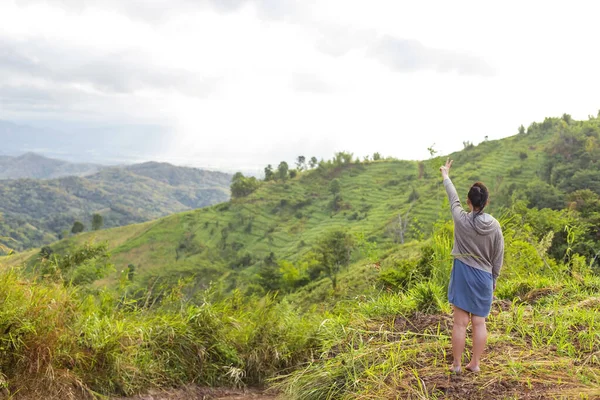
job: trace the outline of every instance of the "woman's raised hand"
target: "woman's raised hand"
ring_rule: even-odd
[[[442,176],[444,179],[448,177],[449,177],[449,173],[453,160],[451,160],[448,158],[445,165],[441,166],[440,169]]]

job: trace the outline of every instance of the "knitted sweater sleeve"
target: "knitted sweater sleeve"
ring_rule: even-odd
[[[455,188],[450,178],[445,178],[443,182],[450,204],[451,211],[454,221],[459,220],[466,213],[461,204],[459,197]]]

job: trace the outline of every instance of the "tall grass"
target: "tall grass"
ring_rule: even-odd
[[[319,325],[316,316],[300,316],[288,303],[277,301],[271,296],[260,299],[251,299],[234,296],[218,302],[206,297],[200,304],[191,304],[174,295],[154,309],[122,308],[122,303],[107,293],[87,296],[75,289],[61,284],[26,280],[17,269],[0,271],[0,383],[11,393],[23,396],[68,399],[92,397],[99,395],[130,395],[154,387],[172,387],[194,382],[202,385],[227,386],[263,385],[266,379],[312,357]]]

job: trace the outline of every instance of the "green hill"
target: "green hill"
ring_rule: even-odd
[[[0,360],[4,388],[25,398],[93,398],[136,394],[151,389],[196,384],[214,386],[270,386],[291,399],[598,398],[600,374],[597,313],[600,309],[598,267],[600,251],[600,190],[595,186],[600,148],[600,119],[578,122],[565,116],[534,124],[515,137],[473,145],[451,156],[455,161],[451,175],[460,193],[465,193],[474,179],[484,180],[492,190],[491,212],[500,220],[506,244],[504,262],[488,324],[489,338],[480,374],[449,375],[451,322],[446,294],[450,273],[453,227],[438,172],[442,159],[413,162],[393,160],[350,162],[347,153],[287,180],[263,182],[250,194],[225,203],[148,222],[77,235],[45,248],[3,258],[0,273],[0,345],[4,347]],[[341,267],[335,289],[319,255],[335,244],[340,232],[348,235],[349,265]],[[255,181],[236,175],[232,184],[255,189]],[[403,244],[397,229],[398,214],[408,221]]]
[[[409,220],[405,235],[406,241],[422,240],[431,233],[433,223],[444,211],[445,194],[439,175],[440,157],[420,162],[386,160],[346,163],[339,161],[322,162],[316,169],[301,173],[293,179],[265,182],[249,196],[214,206],[182,213],[147,223],[80,235],[68,239],[53,246],[59,253],[90,240],[107,241],[118,272],[132,263],[135,267],[137,281],[146,283],[158,275],[163,280],[173,282],[182,277],[194,275],[199,287],[205,288],[212,281],[223,279],[229,287],[250,286],[257,282],[256,275],[268,259],[296,263],[304,259],[320,236],[334,228],[341,228],[364,238],[365,243],[376,243],[380,249],[394,248],[398,241],[397,219],[399,215]],[[544,148],[552,139],[552,133],[545,132],[519,135],[496,141],[486,141],[476,146],[470,145],[460,152],[450,155],[455,160],[452,177],[459,191],[466,193],[472,181],[481,180],[490,188],[492,201],[488,209],[493,213],[507,205],[514,191],[536,181],[544,156]],[[341,200],[338,211],[332,205],[333,196],[327,187],[334,178],[341,183]],[[102,174],[126,172],[112,170]],[[109,281],[117,280],[116,273]]]
[[[74,222],[79,219],[89,230],[92,214],[97,213],[103,216],[104,226],[108,228],[151,220],[170,214],[218,203],[228,199],[231,176],[227,174],[156,163],[147,163],[132,166],[107,168],[93,175],[85,177],[66,177],[48,180],[21,179],[0,181],[0,212],[3,216],[0,220],[1,243],[16,250],[42,246],[53,242],[69,234]]]

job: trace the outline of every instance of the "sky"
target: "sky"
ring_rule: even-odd
[[[473,143],[515,135],[519,126],[568,113],[578,120],[596,114],[600,108],[600,59],[597,55],[600,5],[593,1],[520,1],[486,2],[477,1],[319,0],[0,0],[0,119],[22,123],[89,127],[114,126],[156,127],[169,138],[150,157],[157,160],[222,170],[262,170],[266,164],[292,163],[298,155],[329,159],[335,152],[346,151],[362,158],[375,152],[402,159],[427,159],[431,145],[442,155],[462,148],[465,140]],[[94,135],[94,129],[82,129],[83,134]]]

